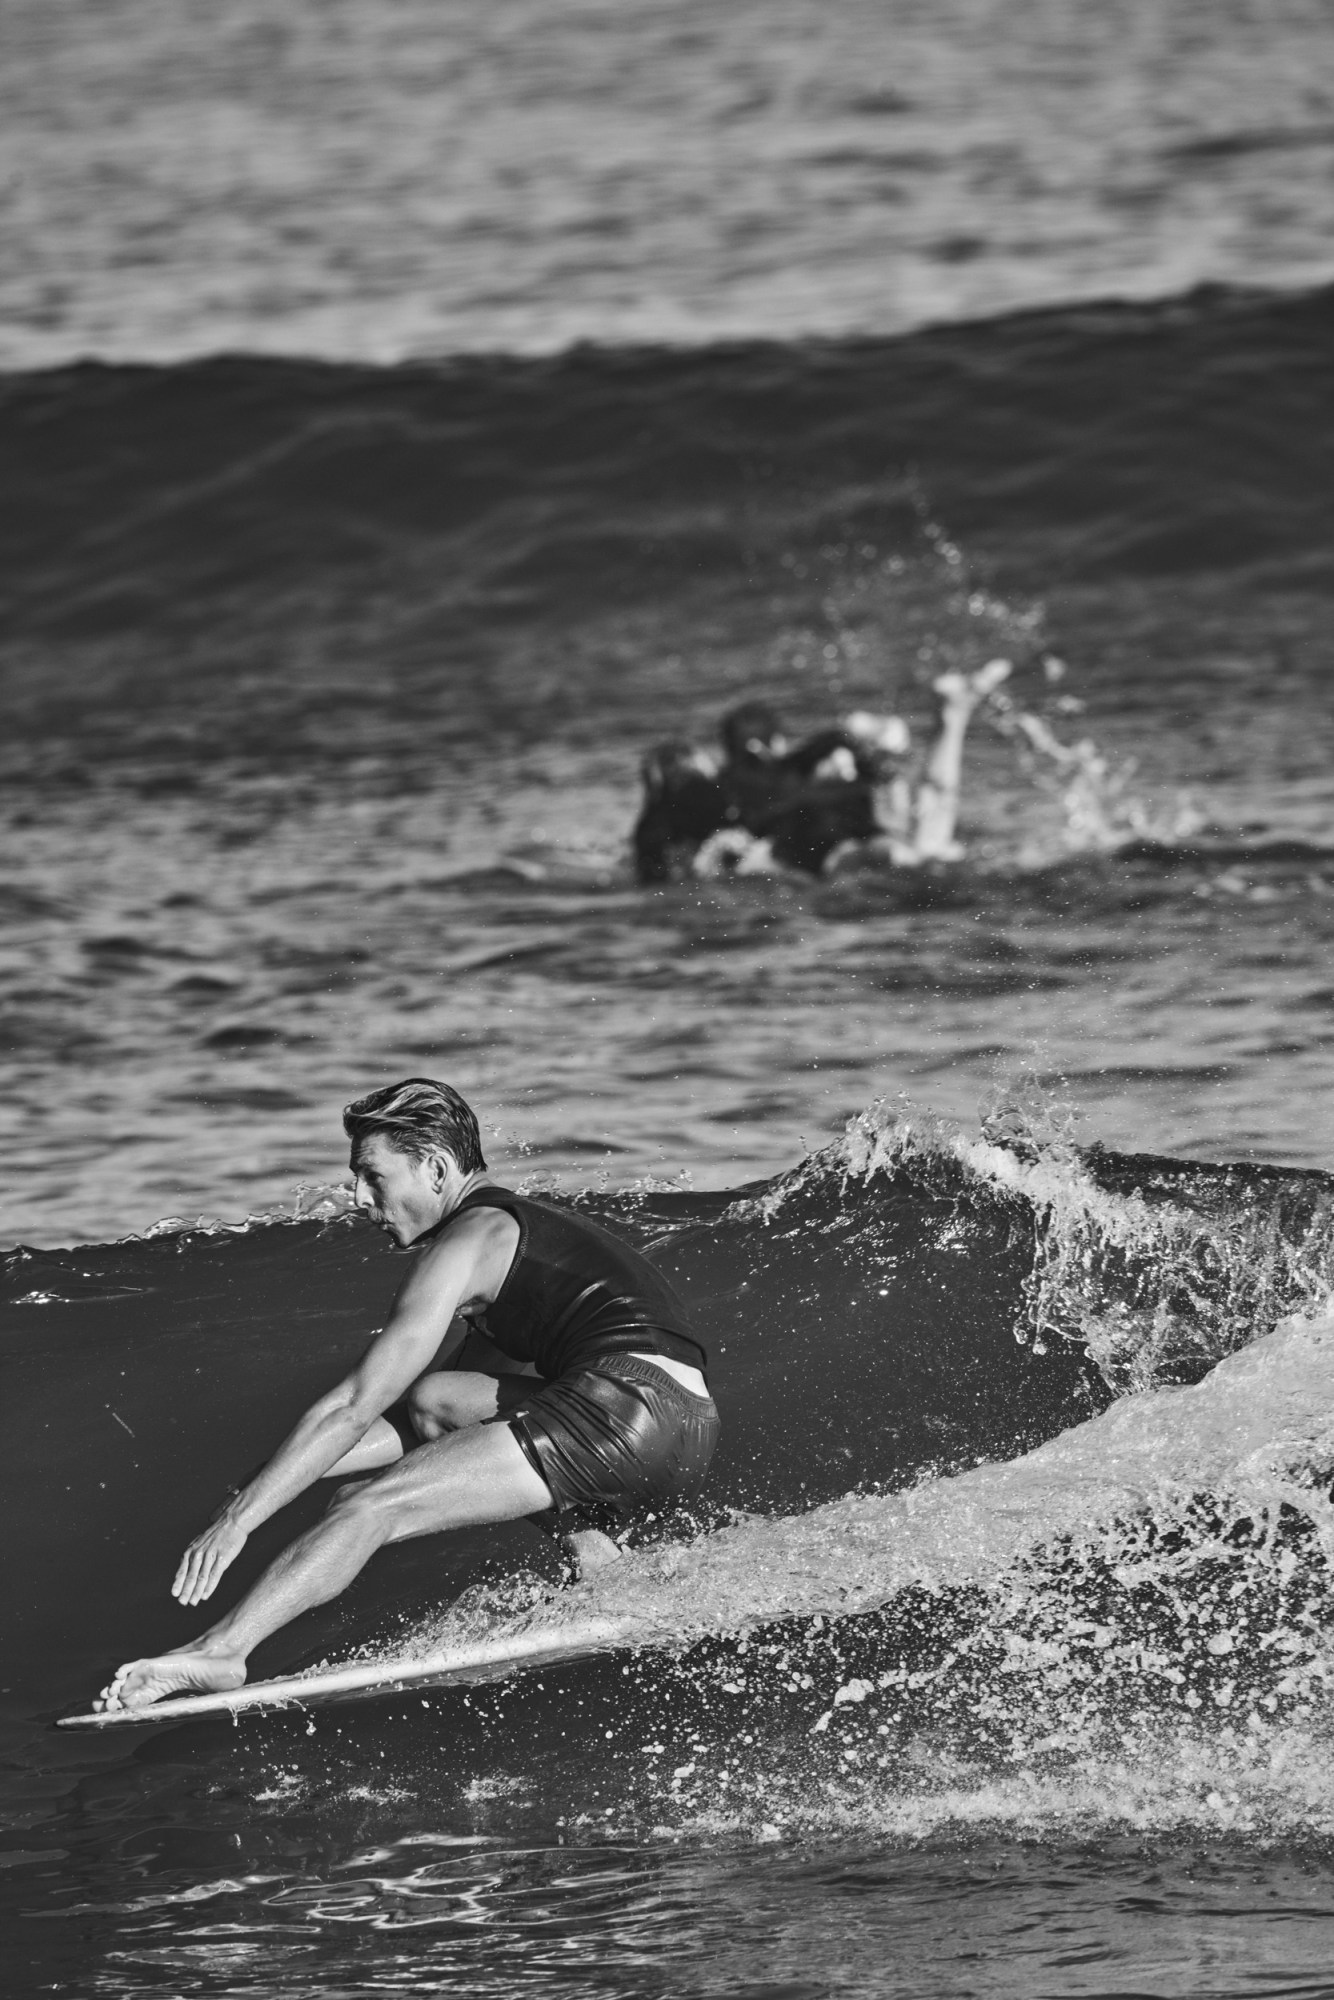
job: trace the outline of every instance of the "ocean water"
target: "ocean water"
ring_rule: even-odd
[[[45,366],[83,357],[167,362],[222,349],[383,362],[449,351],[551,352],[579,339],[607,343],[854,334],[1077,298],[1166,295],[1205,280],[1305,285],[1330,276],[1329,183],[1334,144],[1330,17],[1319,0],[1112,0],[1094,9],[1048,0],[731,0],[545,0],[291,0],[279,10],[247,0],[101,0],[94,17],[75,0],[7,0],[0,38],[0,366]]]
[[[571,1185],[654,1177],[716,1187],[788,1167],[880,1097],[966,1120],[1016,1089],[1063,1101],[1085,1144],[1316,1166],[1327,1157],[1334,724],[1328,709],[1332,293],[1286,298],[1215,291],[1151,306],[1072,308],[886,339],[364,367],[255,358],[9,376],[0,399],[0,485],[13,558],[4,584],[7,856],[0,996],[10,1049],[1,1104],[9,1160],[2,1241],[106,1240],[168,1217],[237,1219],[345,1172],[338,1107],[385,1074],[448,1071],[479,1101],[496,1165]],[[854,706],[897,708],[928,733],[937,673],[1011,656],[1013,697],[1088,756],[1067,770],[1028,755],[984,713],[966,748],[963,869],[638,890],[626,861],[642,752],[665,734],[711,739],[729,701],[765,691],[802,725]],[[1054,649],[1070,670],[1051,686],[1041,662]]]
[[[14,3],[0,20],[0,1132],[0,1343],[5,1353],[0,1973],[14,1995],[1029,1996],[1334,1995],[1334,1745],[1331,1741],[1334,772],[1330,18],[1318,5],[639,5],[189,5]],[[493,1685],[102,1738],[54,1731],[121,1659],[186,1635],[167,1588],[181,1546],[381,1323],[404,1264],[348,1213],[341,1104],[400,1073],[446,1075],[477,1104],[494,1170],[588,1207],[665,1263],[700,1317],[726,1430],[708,1487],[600,1580],[558,1591],[545,1543],[520,1524],[397,1549],[256,1657],[255,1673],[612,1619],[625,1644]],[[709,742],[730,702],[765,694],[800,728],[867,706],[931,729],[934,678],[1004,655],[1013,677],[969,733],[959,864],[636,887],[627,857],[642,753],[667,735]],[[317,1507],[309,1495],[246,1550],[239,1584]],[[1023,747],[1014,712],[1039,715],[1071,753],[1062,765]]]

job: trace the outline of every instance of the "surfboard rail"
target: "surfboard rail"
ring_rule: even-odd
[[[246,1684],[231,1691],[176,1696],[142,1706],[84,1713],[58,1718],[57,1727],[69,1729],[106,1729],[317,1705],[432,1686],[479,1684],[536,1668],[631,1646],[635,1641],[628,1621],[604,1619],[556,1630],[499,1637],[410,1659],[357,1660],[296,1675]]]

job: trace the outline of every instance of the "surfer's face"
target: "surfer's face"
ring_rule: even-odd
[[[350,1162],[355,1179],[354,1199],[355,1207],[401,1247],[411,1243],[441,1220],[447,1204],[450,1175],[439,1157],[420,1159],[396,1149],[383,1134],[372,1134],[360,1143]]]

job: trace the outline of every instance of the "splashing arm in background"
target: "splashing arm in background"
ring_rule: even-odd
[[[909,749],[908,729],[899,718],[858,711],[845,718],[843,726],[865,757],[877,762],[875,807],[879,831],[874,837],[844,840],[823,855],[820,865],[825,873],[836,873],[841,864],[878,851],[899,867],[913,867],[928,861],[959,861],[965,853],[956,836],[961,796],[964,744],[975,709],[994,696],[1012,672],[1011,662],[997,658],[971,674],[951,670],[933,683],[940,703],[938,725],[919,778],[913,783],[900,763]]]
[[[401,1288],[387,1322],[356,1369],[310,1407],[267,1465],[224,1505],[213,1522],[186,1550],[172,1585],[173,1595],[185,1606],[208,1598],[255,1528],[325,1475],[348,1476],[391,1463],[402,1455],[402,1444],[382,1413],[402,1397],[439,1354],[462,1310],[496,1293],[508,1270],[518,1238],[518,1225],[500,1210],[470,1213],[426,1249]]]
[[[971,676],[956,672],[944,674],[934,684],[941,701],[940,725],[915,800],[913,839],[915,860],[955,860],[963,853],[956,836],[961,790],[964,740],[974,709],[1000,686],[1012,670],[1008,660],[995,659]]]

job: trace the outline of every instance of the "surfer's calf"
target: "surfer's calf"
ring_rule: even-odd
[[[705,1355],[671,1286],[647,1259],[586,1218],[493,1185],[487,1176],[475,1116],[450,1087],[418,1077],[370,1094],[345,1112],[358,1207],[400,1246],[418,1253],[385,1327],[354,1372],[311,1407],[272,1460],[189,1546],[172,1588],[183,1606],[207,1600],[256,1527],[320,1477],[343,1479],[324,1518],[285,1549],[232,1611],[190,1645],[122,1667],[101,1694],[100,1708],[141,1707],[175,1693],[230,1690],[242,1684],[253,1646],[305,1611],[337,1595],[384,1544],[464,1526],[527,1517],[555,1524],[581,1568],[615,1558],[618,1548],[593,1521],[673,1492],[704,1475],[718,1436],[718,1417],[704,1378]],[[420,1444],[405,1453],[389,1410],[406,1409]]]

